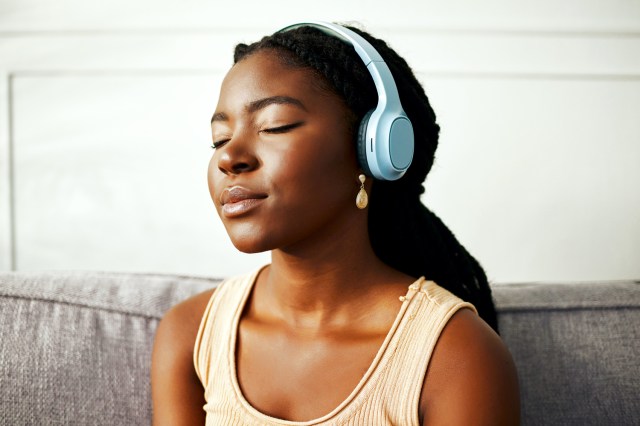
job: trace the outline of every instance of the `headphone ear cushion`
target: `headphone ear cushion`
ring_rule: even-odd
[[[367,159],[367,129],[370,117],[374,111],[373,109],[365,114],[360,123],[357,136],[357,152],[359,164],[367,176],[372,176],[372,175]]]

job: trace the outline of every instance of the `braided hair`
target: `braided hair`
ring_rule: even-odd
[[[403,107],[413,125],[415,137],[415,149],[413,162],[403,177],[395,181],[374,180],[369,203],[369,237],[375,254],[386,264],[411,276],[425,276],[476,307],[481,318],[497,331],[497,317],[486,275],[480,265],[457,240],[453,234],[435,214],[420,202],[420,196],[424,191],[423,183],[433,164],[440,130],[436,117],[423,88],[404,59],[384,42],[357,28],[347,27],[366,39],[381,55],[389,67],[395,80]],[[321,86],[339,96],[353,113],[352,129],[354,142],[357,134],[357,125],[367,112],[377,106],[377,91],[368,70],[351,45],[314,27],[304,26],[289,31],[276,33],[250,45],[240,44],[235,47],[234,64],[258,51],[269,50],[284,64],[292,67],[309,69],[317,75]]]

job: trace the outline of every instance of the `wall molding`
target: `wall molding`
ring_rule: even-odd
[[[497,27],[463,27],[409,26],[375,26],[375,32],[422,35],[434,34],[443,35],[469,35],[482,36],[529,37],[533,36],[546,37],[593,38],[640,38],[640,29],[598,28],[579,28],[569,29],[561,27],[537,27],[523,28]],[[274,31],[274,27],[236,26],[224,28],[159,28],[134,28],[100,29],[32,30],[0,30],[0,38],[57,37],[102,36],[106,35],[119,36],[139,36],[168,35],[185,36],[198,35],[209,36],[239,34],[251,34],[262,31],[262,33],[267,34]],[[368,28],[368,25],[360,25],[364,28]]]
[[[430,71],[414,70],[418,76],[424,76],[430,79],[496,79],[501,80],[505,79],[512,80],[549,80],[608,81],[640,81],[640,72],[632,73],[575,73],[523,72],[515,71],[505,72],[483,71],[462,71],[454,70]],[[12,78],[47,77],[62,77],[77,76],[88,77],[121,76],[159,77],[168,76],[209,76],[215,74],[226,73],[226,69],[221,68],[199,69],[176,68],[170,69],[97,69],[93,70],[82,69],[28,70],[18,70],[9,72]]]

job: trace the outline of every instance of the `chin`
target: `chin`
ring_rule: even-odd
[[[272,250],[274,248],[258,231],[252,231],[240,233],[230,232],[228,233],[232,243],[235,247],[235,248],[244,253],[251,254],[264,252]]]
[[[265,252],[271,250],[271,248],[266,248],[259,245],[252,244],[248,244],[244,242],[237,243],[232,241],[233,245],[241,252],[245,253],[246,254],[253,254]]]

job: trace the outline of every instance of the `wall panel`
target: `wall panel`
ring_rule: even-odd
[[[16,211],[17,268],[22,269],[105,269],[212,274],[231,274],[233,269],[224,268],[225,262],[213,263],[232,249],[222,228],[218,223],[206,186],[206,170],[210,153],[210,133],[207,125],[221,75],[207,77],[184,75],[159,76],[59,75],[16,78],[14,84]]]
[[[427,181],[425,200],[484,263],[491,277],[499,281],[619,279],[631,278],[639,275],[637,258],[640,253],[640,171],[637,166],[640,160],[640,119],[640,81],[588,81],[449,78],[426,75],[429,91],[442,128],[436,163]]]
[[[228,275],[264,263],[268,257],[237,255],[217,221],[206,189],[204,173],[210,152],[208,120],[214,106],[220,80],[230,63],[233,44],[252,40],[286,23],[310,17],[333,20],[357,20],[385,39],[408,59],[428,91],[442,126],[442,141],[425,199],[487,268],[494,281],[574,280],[633,278],[640,276],[640,202],[638,189],[640,73],[640,2],[627,0],[515,3],[504,0],[435,2],[399,1],[392,10],[381,0],[300,4],[292,1],[217,4],[200,0],[172,1],[101,2],[12,0],[0,3],[0,205],[0,269],[11,269],[11,249],[15,248],[15,266],[20,269],[112,269]]]

